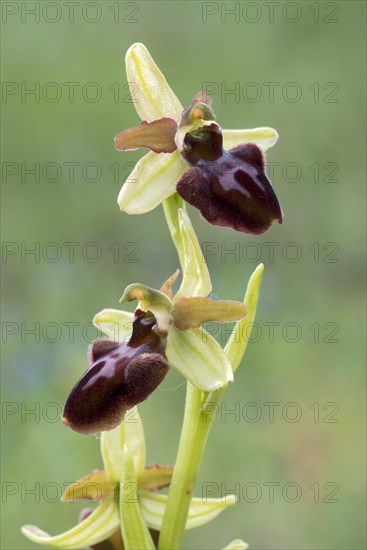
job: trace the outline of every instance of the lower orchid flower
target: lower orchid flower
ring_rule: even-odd
[[[264,233],[274,222],[282,223],[282,213],[277,197],[269,180],[265,174],[264,151],[276,143],[279,134],[272,128],[257,128],[250,130],[223,130],[215,121],[215,115],[211,107],[211,99],[204,93],[197,94],[188,108],[184,110],[143,44],[133,44],[126,54],[126,69],[129,83],[134,83],[134,106],[143,120],[139,127],[123,131],[115,137],[115,145],[117,150],[128,150],[144,147],[152,151],[140,160],[122,188],[118,200],[121,209],[132,214],[148,212],[176,191],[182,198],[198,209],[207,221],[214,225],[227,226],[242,232],[254,234]]]
[[[104,470],[95,470],[67,488],[61,499],[65,502],[88,501],[99,501],[97,508],[82,513],[81,523],[62,534],[52,536],[35,526],[27,525],[22,528],[23,534],[32,541],[49,547],[71,549],[93,547],[99,550],[110,548],[114,550],[133,549],[151,549],[155,548],[152,537],[161,529],[168,496],[157,491],[170,485],[174,467],[154,465],[150,467],[145,467],[145,458],[146,452],[143,425],[136,407],[130,411],[128,420],[113,430],[101,434],[101,452],[104,466]],[[206,499],[193,498],[186,526],[188,530],[205,524],[213,519],[227,507],[236,504],[236,495],[228,495],[224,498]]]

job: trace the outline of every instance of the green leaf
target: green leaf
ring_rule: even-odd
[[[35,543],[55,548],[74,549],[85,549],[109,538],[119,527],[119,521],[118,508],[113,500],[115,495],[111,494],[94,510],[92,514],[76,526],[60,535],[52,536],[35,526],[31,525],[26,525],[22,527],[22,533],[30,540]]]
[[[171,325],[168,335],[167,346],[166,352],[169,365],[173,367],[196,387],[207,392],[218,389],[234,379],[231,365],[219,344],[207,332],[202,329],[190,329],[184,332]]]
[[[189,297],[204,297],[211,293],[212,287],[210,277],[207,266],[196,235],[188,215],[181,208],[179,211],[179,221],[182,240],[184,261],[183,270],[183,278],[181,286],[174,299],[175,300],[182,296]]]
[[[175,301],[172,314],[174,325],[181,330],[186,330],[189,328],[198,328],[206,322],[214,321],[219,322],[226,322],[237,321],[245,316],[247,312],[246,306],[240,302],[232,301],[218,301],[200,297],[196,297],[190,298],[182,297]]]
[[[133,102],[137,112],[141,118],[149,122],[162,117],[170,117],[177,121],[180,117],[183,108],[180,102],[168,84],[164,76],[152,58],[147,48],[142,43],[135,43],[127,51],[125,60],[126,64],[126,71]]]
[[[94,325],[110,339],[110,340],[122,342],[128,342],[131,336],[132,332],[133,314],[128,312],[114,309],[105,309],[96,314],[93,320]]]
[[[245,295],[244,302],[247,307],[248,312],[245,318],[240,321],[236,324],[230,337],[224,349],[224,351],[230,362],[232,364],[233,372],[235,372],[239,365],[245,353],[255,318],[261,283],[264,267],[261,263],[253,273],[249,281]]]
[[[241,130],[223,130],[223,147],[227,150],[242,144],[249,143],[254,143],[264,151],[275,145],[278,140],[279,136],[275,129],[267,127],[262,127],[258,128]]]
[[[116,429],[101,433],[101,452],[105,470],[109,478],[113,482],[119,482],[121,473],[122,449],[124,444],[127,446],[133,458],[136,473],[138,477],[144,472],[145,462],[145,439],[142,421],[136,406],[127,412],[123,421]]]
[[[158,154],[153,152],[148,153],[138,161],[133,170],[124,183],[118,197],[118,202],[120,209],[130,214],[142,214],[152,210],[167,198],[175,193],[177,183],[187,168],[187,167],[177,151],[170,153],[162,153]]]
[[[240,539],[236,539],[232,541],[222,550],[247,550],[249,547],[249,545]]]
[[[209,499],[205,501],[201,498],[192,498],[186,525],[186,531],[206,524],[216,517],[226,508],[236,503],[236,495],[227,495],[225,498]],[[153,529],[160,530],[162,525],[163,518],[168,498],[168,495],[142,490],[138,492],[142,513],[149,527]]]
[[[140,509],[138,498],[138,485],[132,456],[125,444],[122,449],[122,467],[120,483],[120,497],[119,501],[121,529],[125,550],[154,550],[155,547],[147,526]]]

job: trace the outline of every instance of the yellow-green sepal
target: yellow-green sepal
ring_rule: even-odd
[[[168,84],[164,76],[154,61],[145,45],[141,43],[135,43],[128,49],[125,59],[127,76],[131,91],[133,102],[137,112],[142,119],[149,122],[162,117],[172,117],[175,121],[179,119],[183,108],[180,102]]]
[[[175,193],[177,183],[186,170],[187,166],[182,159],[178,151],[171,153],[162,153],[158,154],[150,151],[139,160],[126,180],[122,187],[117,200],[120,210],[124,211],[129,214],[143,214],[152,210],[170,196]]]
[[[128,342],[132,333],[133,313],[108,308],[101,311],[94,316],[93,321],[94,325],[105,335],[111,340],[121,342]]]
[[[257,128],[240,130],[223,130],[223,145],[226,150],[230,149],[234,147],[248,143],[254,143],[264,151],[265,151],[275,145],[279,138],[279,134],[275,129],[268,127],[261,127]]]
[[[205,502],[202,498],[193,498],[190,505],[187,522],[185,529],[188,530],[205,525],[219,515],[222,511],[236,503],[236,495],[228,495],[224,498],[212,499],[208,498]],[[139,496],[140,504],[143,516],[149,527],[153,529],[160,530],[162,526],[163,518],[167,502],[168,496],[163,494],[141,490]]]
[[[69,530],[59,535],[53,536],[33,525],[26,525],[22,527],[22,533],[32,542],[50,547],[64,549],[85,549],[109,538],[119,527],[119,521],[118,507],[114,500],[114,494],[111,492],[85,520]]]
[[[183,331],[172,325],[169,331],[168,336],[166,353],[169,364],[174,368],[192,384],[203,391],[208,392],[216,390],[233,380],[233,374],[231,365],[220,345],[202,328]]]

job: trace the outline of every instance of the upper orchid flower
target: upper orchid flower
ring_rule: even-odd
[[[246,315],[247,309],[243,303],[232,301],[216,301],[205,298],[211,291],[210,277],[190,221],[182,209],[179,213],[184,262],[182,286],[173,299],[171,288],[178,276],[178,271],[166,281],[160,291],[138,284],[128,285],[120,302],[139,301],[135,314],[111,309],[104,310],[95,316],[94,322],[109,339],[95,341],[90,350],[91,365],[73,388],[66,402],[62,416],[65,424],[84,435],[114,429],[123,419],[126,411],[145,400],[164,379],[170,364],[198,388],[207,392],[213,391],[233,380],[232,366],[220,345],[201,327],[205,322],[214,321],[221,322],[238,321]]]
[[[183,108],[144,45],[138,43],[131,46],[126,55],[126,70],[129,83],[134,84],[133,102],[142,121],[140,127],[123,131],[115,137],[115,145],[117,150],[128,150],[143,147],[152,150],[139,161],[123,186],[118,198],[120,208],[130,214],[139,214],[148,212],[177,191],[182,198],[200,210],[201,214],[212,224],[231,227],[242,232],[257,234],[264,233],[275,221],[282,222],[282,211],[271,184],[264,172],[264,151],[276,143],[278,135],[274,129],[265,127],[246,130],[223,130],[215,121],[215,115],[211,107],[211,99],[202,92],[196,95],[187,109]]]

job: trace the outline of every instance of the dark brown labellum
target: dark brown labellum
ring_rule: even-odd
[[[90,351],[91,365],[73,388],[66,402],[62,416],[63,422],[76,431],[87,435],[115,428],[122,420],[127,410],[145,400],[158,386],[162,382],[168,371],[168,366],[165,355],[166,342],[156,330],[156,320],[152,312],[143,312],[137,309],[133,326],[133,333],[128,343],[122,343],[105,340],[98,340],[92,344]]]
[[[262,151],[254,144],[250,143],[238,146],[226,152],[222,147],[219,155],[219,141],[217,133],[210,128],[205,127],[200,129],[203,133],[201,143],[197,135],[187,134],[184,139],[191,148],[186,154],[185,149],[182,154],[189,163],[193,165],[182,177],[177,185],[177,191],[182,198],[193,206],[199,209],[204,218],[214,225],[230,227],[241,232],[253,234],[260,234],[264,232],[275,222],[282,223],[282,213],[278,200],[271,184],[264,172],[264,161]]]

